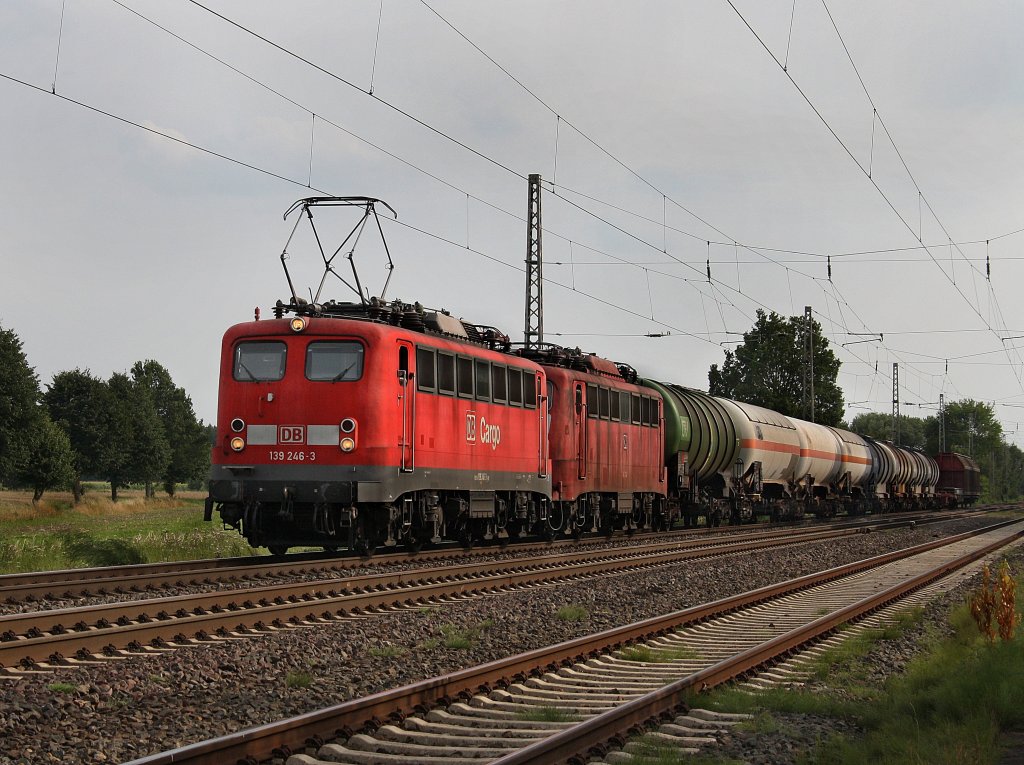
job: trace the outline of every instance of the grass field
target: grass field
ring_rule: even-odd
[[[1024,631],[1018,628],[1014,640],[989,642],[981,636],[966,604],[955,608],[949,618],[950,632],[932,629],[920,640],[927,648],[907,666],[906,671],[892,676],[883,686],[868,681],[864,659],[876,642],[896,638],[920,619],[920,611],[908,615],[888,629],[872,631],[835,649],[815,666],[817,679],[825,679],[830,690],[777,689],[755,695],[731,686],[692,700],[728,712],[744,711],[770,718],[774,711],[845,718],[856,723],[863,733],[856,737],[833,736],[802,756],[801,765],[992,765],[1001,762],[1004,733],[1024,730]],[[1017,593],[1023,592],[1024,581],[1017,580]]]
[[[173,499],[160,492],[155,499],[145,499],[143,488],[123,490],[117,503],[111,502],[106,484],[87,484],[85,497],[74,507],[70,493],[48,492],[35,507],[28,492],[0,491],[0,573],[9,573],[134,563],[248,555],[255,553],[235,531],[223,531],[219,523],[206,523],[202,520],[204,492],[180,491]]]

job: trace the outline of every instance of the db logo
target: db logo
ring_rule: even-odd
[[[305,441],[305,430],[304,426],[279,426],[279,443],[284,444],[303,444]]]
[[[475,412],[469,411],[466,414],[466,439],[468,443],[476,443],[476,427],[477,421]]]

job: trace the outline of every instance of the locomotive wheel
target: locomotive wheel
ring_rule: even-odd
[[[271,555],[277,557],[281,557],[285,555],[289,549],[287,545],[267,545]]]

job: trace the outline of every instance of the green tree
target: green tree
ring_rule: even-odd
[[[37,503],[47,489],[62,489],[70,487],[75,480],[74,455],[68,435],[46,415],[39,417],[38,423],[27,432],[26,437],[28,458],[17,475],[17,485],[31,488],[33,492],[33,504]]]
[[[75,504],[80,501],[82,494],[82,477],[87,476],[98,476],[102,473],[100,458],[107,439],[108,422],[112,406],[109,389],[104,381],[95,377],[87,370],[76,369],[57,373],[43,395],[43,400],[51,418],[68,436],[73,454],[73,479],[72,488]]]
[[[853,432],[879,440],[892,441],[892,414],[871,412],[858,414],[851,422],[850,428]],[[929,421],[921,418],[900,415],[899,419],[900,429],[899,445],[925,449],[934,455],[935,451],[930,449],[926,437],[926,431]]]
[[[31,429],[37,426],[41,416],[38,404],[40,396],[39,382],[33,368],[29,366],[21,341],[13,330],[6,330],[0,325],[0,484],[10,485],[15,482],[28,457],[27,436]]]
[[[945,451],[962,453],[974,458],[981,464],[986,456],[999,450],[1004,447],[1002,427],[996,418],[994,408],[987,404],[969,399],[947,403],[944,411],[945,427]],[[940,452],[939,435],[940,426],[938,415],[929,419],[927,426],[927,448],[930,453]]]
[[[135,383],[144,387],[149,391],[162,426],[164,437],[170,448],[170,455],[162,479],[165,491],[173,497],[177,482],[192,483],[208,470],[210,448],[203,424],[196,418],[191,400],[182,387],[175,385],[168,370],[155,360],[139,361],[132,367],[131,374]],[[147,484],[147,496],[151,495],[151,484]]]
[[[774,312],[768,314],[759,309],[754,327],[744,334],[743,341],[734,351],[726,351],[723,366],[712,365],[709,372],[709,390],[711,394],[765,407],[789,416],[805,417],[802,400],[804,343],[807,329],[804,317],[797,316],[786,318]],[[810,330],[813,338],[815,421],[827,425],[838,425],[842,420],[844,408],[842,392],[836,382],[840,364],[822,333],[820,324],[812,319]]]
[[[101,474],[111,483],[111,499],[117,502],[117,491],[131,482],[144,483],[161,480],[170,458],[170,450],[151,394],[147,387],[136,383],[125,374],[115,373],[107,383],[110,394],[110,405],[106,420],[107,428],[99,459]]]

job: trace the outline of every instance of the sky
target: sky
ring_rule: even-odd
[[[892,410],[892,364],[898,364],[902,414],[930,417],[940,397],[992,403],[1009,441],[1024,446],[1024,306],[1019,299],[1024,238],[1024,56],[1019,45],[1024,5],[1004,1],[700,0],[680,2],[402,0],[283,3],[222,0],[24,0],[0,6],[0,326],[16,331],[44,387],[56,372],[80,367],[104,378],[143,359],[157,359],[190,395],[199,418],[215,421],[220,338],[228,327],[290,296],[279,259],[295,220],[281,216],[298,199],[325,194],[382,198],[398,213],[381,221],[395,269],[385,297],[419,302],[523,339],[528,174],[542,175],[545,339],[632,364],[641,375],[706,389],[708,369],[754,324],[757,309],[798,316],[809,305],[840,361],[847,416]],[[378,295],[387,276],[383,246],[367,232],[354,256],[363,285]],[[319,282],[318,256],[304,227],[287,250],[300,292]],[[332,249],[355,221],[349,210],[322,211],[316,219]],[[356,295],[333,279],[323,297],[350,301]]]

